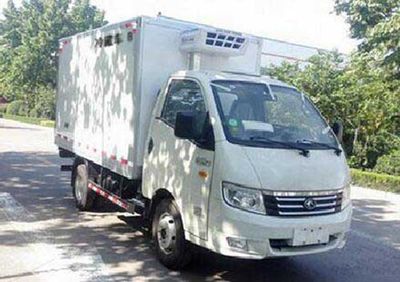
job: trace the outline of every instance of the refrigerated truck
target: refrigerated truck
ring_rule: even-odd
[[[223,255],[248,259],[259,259],[317,253],[343,247],[351,219],[350,182],[349,170],[339,141],[341,126],[330,127],[309,98],[294,87],[260,74],[262,39],[255,36],[169,18],[140,16],[129,20],[85,32],[60,40],[55,140],[61,157],[73,158],[72,165],[64,165],[63,170],[71,170],[71,184],[77,207],[81,210],[91,210],[102,197],[131,213],[139,213],[150,228],[159,260],[170,269],[183,268],[190,260],[193,244]]]

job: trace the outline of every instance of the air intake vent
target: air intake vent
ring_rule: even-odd
[[[220,31],[216,30],[214,31],[199,29],[196,29],[183,32],[181,36],[181,50],[189,52],[196,52],[203,53],[216,54],[224,56],[228,56],[243,55],[244,52],[247,45],[248,38],[245,37],[239,33],[235,33],[227,31]]]

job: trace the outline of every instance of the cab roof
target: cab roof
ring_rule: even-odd
[[[224,72],[211,71],[203,70],[195,70],[197,71],[189,70],[181,71],[177,72],[172,76],[182,76],[205,79],[209,81],[218,80],[232,80],[250,82],[261,83],[265,83],[269,85],[285,86],[286,87],[293,88],[295,87],[278,80],[272,78],[268,76],[249,74],[242,73]]]

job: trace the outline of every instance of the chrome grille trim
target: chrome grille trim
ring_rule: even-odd
[[[338,189],[334,189],[319,191],[279,191],[263,190],[263,194],[266,195],[270,195],[278,197],[294,197],[298,196],[299,197],[320,196],[333,195],[338,194],[343,192],[342,188]]]
[[[277,207],[280,208],[303,208],[303,205],[285,205],[277,204]]]
[[[341,211],[342,198],[344,190],[340,189],[341,190],[327,191],[331,194],[327,194],[325,190],[323,193],[305,193],[301,194],[296,191],[293,195],[288,193],[288,196],[283,196],[282,194],[278,196],[268,193],[263,195],[265,207],[267,215],[280,216],[300,216],[323,215],[335,213]],[[311,208],[307,207],[305,203],[307,199],[312,199],[314,204]],[[311,196],[307,194],[313,194]]]
[[[277,201],[303,201],[307,198],[310,198],[308,197],[299,197],[291,198],[279,197],[275,197]],[[333,200],[337,198],[337,195],[333,195],[333,196],[313,196],[309,197],[312,198],[316,200]]]
[[[305,197],[299,198],[301,197],[292,198],[276,197],[275,197],[277,201],[303,201],[307,198]]]
[[[280,212],[280,215],[316,215],[325,214],[334,213],[335,211],[335,209],[328,209],[330,210],[318,211],[302,212]]]
[[[333,196],[317,197],[319,196],[313,197],[312,197],[313,199],[318,200],[335,200],[337,197],[337,195],[333,195]]]
[[[332,203],[320,204],[317,203],[316,207],[318,208],[319,207],[332,207],[336,205],[336,203]]]
[[[303,208],[303,205],[285,205],[277,204],[277,207],[280,208]],[[335,203],[319,204],[317,202],[316,208],[321,207],[333,207],[337,204]]]

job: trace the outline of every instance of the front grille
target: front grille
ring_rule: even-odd
[[[292,195],[288,196],[284,195],[264,195],[264,202],[267,214],[275,216],[300,216],[323,215],[332,214],[341,211],[342,197],[342,191],[338,191],[327,194],[326,193],[319,195],[315,194],[307,195],[307,193],[296,192],[296,195]]]

